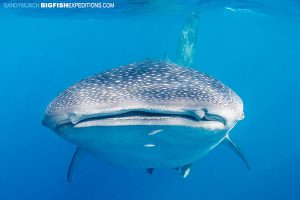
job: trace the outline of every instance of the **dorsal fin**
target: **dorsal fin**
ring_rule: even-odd
[[[79,162],[87,153],[87,152],[79,147],[77,147],[74,153],[71,161],[69,167],[67,175],[67,181],[70,183],[72,180],[73,174],[75,169]]]
[[[250,166],[246,158],[240,149],[231,139],[227,133],[227,136],[224,138],[223,143],[224,144],[230,148],[232,150],[242,159],[246,166],[249,171],[251,170],[250,167]]]
[[[180,33],[178,40],[177,46],[176,63],[185,66],[192,66],[194,62],[194,60],[196,49],[198,30],[198,22],[199,16],[197,12],[193,12],[192,14],[187,20],[183,26],[182,30]]]

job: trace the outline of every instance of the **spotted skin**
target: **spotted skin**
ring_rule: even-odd
[[[48,106],[46,113],[49,116],[58,112],[62,109],[82,105],[90,105],[112,103],[126,103],[130,101],[143,102],[154,102],[182,101],[189,100],[214,104],[233,111],[241,110],[243,106],[241,99],[229,88],[217,80],[212,77],[197,71],[191,68],[187,68],[173,63],[156,61],[144,61],[117,68],[86,78],[80,81],[64,91]]]

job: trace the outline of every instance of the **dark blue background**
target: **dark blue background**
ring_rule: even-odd
[[[177,36],[188,14],[153,15],[128,17],[85,18],[62,17],[54,18],[50,16],[41,18],[8,14],[0,16],[0,134],[0,199],[96,199],[228,199],[232,200],[245,199],[300,199],[300,137],[299,118],[300,36],[300,20],[282,16],[272,17],[250,12],[234,12],[218,9],[212,12],[204,12],[200,14],[197,59],[197,69],[213,76],[228,85],[240,95],[244,101],[246,118],[237,125],[231,132],[232,137],[247,155],[253,170],[248,172],[238,157],[224,146],[219,146],[204,158],[193,164],[191,174],[187,179],[183,179],[171,170],[157,170],[151,177],[142,170],[120,169],[108,166],[91,157],[85,158],[79,165],[75,173],[73,183],[69,185],[66,180],[67,168],[75,147],[41,125],[44,110],[49,102],[61,91],[80,79],[107,69],[147,58],[162,59],[165,51],[172,60],[175,56]]]

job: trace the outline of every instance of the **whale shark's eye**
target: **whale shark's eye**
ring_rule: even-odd
[[[245,116],[244,112],[243,112],[240,118],[240,120],[242,120],[246,117]]]

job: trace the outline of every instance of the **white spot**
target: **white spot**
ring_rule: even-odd
[[[227,10],[229,10],[233,12],[236,12],[236,10],[232,8],[228,7],[223,7]]]
[[[151,132],[147,135],[153,135],[158,133],[164,130],[155,130]]]
[[[144,147],[148,147],[147,148],[151,147],[155,147],[155,144],[144,144]]]
[[[184,171],[183,178],[186,178],[189,174],[191,169],[189,168],[191,167],[188,168]]]

